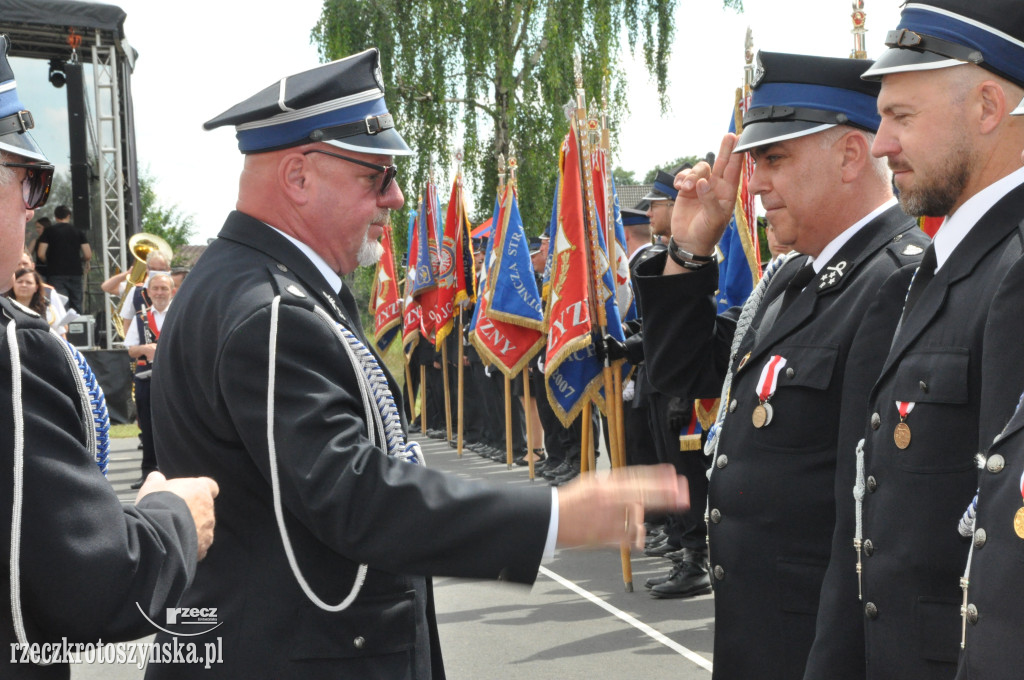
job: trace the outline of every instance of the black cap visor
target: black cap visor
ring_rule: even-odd
[[[931,52],[902,48],[890,48],[860,77],[865,80],[879,80],[884,75],[904,72],[934,70],[956,66],[968,63],[963,61]]]
[[[766,121],[762,122],[752,122],[745,126],[741,134],[737,145],[733,152],[737,153],[747,151],[753,148],[812,134],[834,127],[835,123],[826,123],[806,121]]]

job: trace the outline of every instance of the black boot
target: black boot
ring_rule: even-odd
[[[706,552],[684,548],[683,560],[679,562],[665,581],[649,586],[652,597],[659,599],[680,598],[690,597],[711,592],[711,582],[706,566]]]

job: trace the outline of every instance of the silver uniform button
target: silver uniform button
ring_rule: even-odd
[[[715,579],[719,581],[724,580],[725,572],[724,568],[720,565],[716,565],[713,570]]]
[[[287,272],[288,270],[286,266],[282,264],[276,264],[277,268],[282,272]]]
[[[873,493],[877,488],[878,484],[876,478],[873,476],[869,476],[866,481],[866,485],[869,492]]]
[[[994,454],[988,457],[986,464],[986,469],[993,474],[1001,472],[1005,466],[1005,459],[999,454]]]
[[[728,409],[730,413],[735,411],[737,407],[737,401],[738,400],[734,399],[730,402],[729,407],[729,409]]]
[[[869,620],[875,620],[878,616],[878,610],[876,605],[872,602],[868,602],[865,606],[865,614]]]
[[[863,542],[863,550],[866,556],[870,557],[873,554],[874,548],[872,541],[869,539]]]
[[[721,512],[717,509],[712,509],[710,512],[710,518],[713,523],[720,523],[722,517]]]
[[[721,469],[725,468],[728,464],[728,457],[723,454],[718,456],[716,460],[716,466]]]
[[[790,367],[786,369],[786,374],[787,378],[793,378],[795,375],[795,369],[791,367]]]
[[[870,424],[872,430],[878,430],[880,426],[880,414],[876,412],[871,415]]]
[[[978,623],[979,618],[979,613],[977,607],[973,604],[968,604],[966,611],[966,615],[967,621],[973,625]]]
[[[974,545],[975,549],[981,549],[985,544],[987,540],[987,532],[983,528],[979,528],[975,530],[974,539]]]
[[[353,641],[353,646],[357,649],[363,649],[365,646],[365,639],[361,636],[357,636]]]

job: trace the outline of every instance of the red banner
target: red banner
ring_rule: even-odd
[[[393,330],[402,322],[402,307],[395,270],[391,227],[387,224],[381,241],[384,251],[377,265],[373,287],[370,298],[370,311],[374,318],[374,336],[378,346],[384,350],[394,336]]]

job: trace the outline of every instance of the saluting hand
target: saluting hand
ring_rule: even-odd
[[[692,168],[678,173],[673,184],[679,193],[674,203],[671,221],[672,238],[682,249],[702,256],[711,255],[724,232],[734,209],[743,161],[743,154],[732,154],[738,139],[733,133],[728,133],[724,137],[713,168],[703,161]],[[668,258],[665,273],[679,273],[687,271]]]

